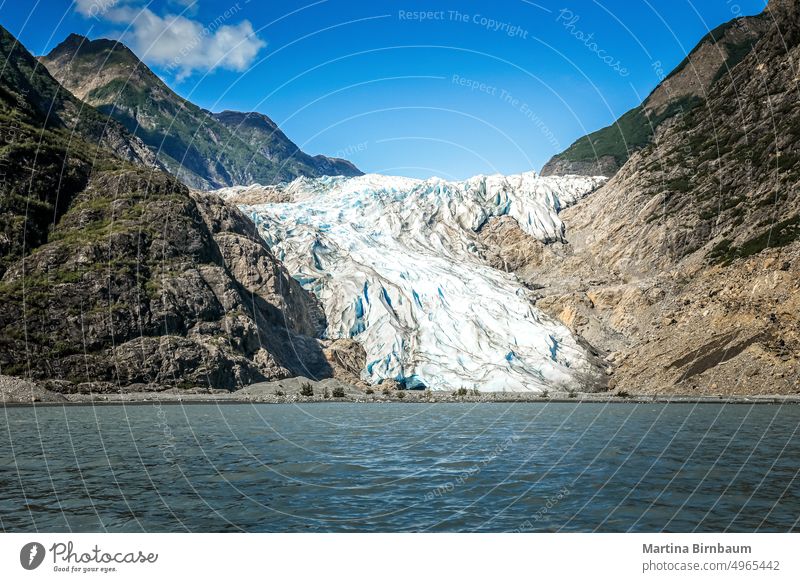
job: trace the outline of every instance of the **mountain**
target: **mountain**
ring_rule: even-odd
[[[564,233],[558,213],[597,187],[603,180],[583,177],[542,178],[530,173],[514,176],[478,176],[463,182],[383,176],[300,178],[291,183],[269,188],[248,187],[223,190],[219,194],[252,218],[266,242],[296,278],[319,298],[326,312],[328,338],[356,339],[366,350],[365,378],[375,383],[393,379],[406,387],[439,390],[474,389],[482,391],[596,391],[604,388],[605,375],[590,347],[576,340],[567,327],[532,306],[529,292],[512,276],[487,264],[485,257],[493,250],[482,238],[482,230],[492,217],[514,219],[528,235],[547,243],[562,242]]]
[[[708,33],[689,54],[656,88],[641,105],[627,112],[614,123],[579,139],[563,152],[550,159],[542,170],[542,175],[594,175],[613,176],[632,154],[649,144],[661,125],[678,115],[689,111],[701,104],[713,93],[715,85],[724,78],[729,78],[733,69],[743,60],[757,41],[773,25],[766,13],[751,17],[742,17],[723,24]]]
[[[329,377],[337,368],[327,360],[330,353],[341,348],[359,354],[353,345],[337,346],[317,338],[326,322],[316,299],[295,282],[254,231],[252,224],[233,206],[212,195],[192,191],[155,165],[151,154],[134,135],[71,95],[4,29],[0,28],[0,58],[4,64],[0,78],[0,160],[4,178],[0,184],[0,247],[3,251],[0,284],[0,373],[42,380],[59,391],[121,392],[131,385],[232,388],[255,381],[297,375]]]
[[[653,392],[709,394],[797,393],[800,386],[800,119],[797,64],[800,60],[800,9],[796,0],[771,1],[756,22],[770,23],[757,42],[728,73],[720,77],[702,103],[660,124],[651,143],[637,150],[608,183],[561,214],[569,245],[548,247],[515,271],[522,279],[541,287],[537,306],[564,322],[576,333],[606,353],[615,370],[610,382],[623,392]]]
[[[81,102],[61,87],[24,47],[4,28],[0,27],[0,53],[5,58],[0,73],[0,121],[4,130],[2,136],[3,201],[0,207],[0,277],[9,264],[20,257],[25,250],[39,245],[45,240],[48,223],[58,220],[76,193],[85,187],[92,167],[104,165],[111,154],[121,159],[149,166],[157,165],[155,158],[142,142],[130,134],[122,127]],[[102,151],[88,144],[101,145]]]
[[[332,158],[322,155],[310,156],[302,151],[286,137],[272,120],[264,114],[253,112],[244,113],[226,110],[222,112],[213,114],[214,119],[229,129],[239,140],[243,141],[253,148],[259,155],[272,160],[295,160],[300,164],[298,174],[306,177],[323,176],[357,176],[363,173],[349,161],[337,158]],[[248,184],[255,183],[249,180]]]
[[[208,189],[259,182],[266,184],[291,180],[299,176],[340,175],[360,175],[360,171],[347,161],[321,156],[310,156],[304,153],[266,116],[256,113],[223,112],[215,115],[182,98],[173,91],[125,46],[119,42],[102,39],[92,41],[83,36],[72,34],[40,60],[57,80],[79,98],[118,121],[147,145],[168,170],[189,186],[201,189]]]
[[[0,49],[8,59],[0,71],[0,81],[2,85],[0,100],[7,115],[28,124],[39,125],[48,129],[66,131],[99,143],[122,159],[147,165],[156,165],[155,156],[143,146],[142,142],[123,129],[118,123],[109,120],[92,108],[85,105],[62,87],[47,71],[9,32],[0,26]]]

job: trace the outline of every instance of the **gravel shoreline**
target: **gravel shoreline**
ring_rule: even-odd
[[[94,392],[90,390],[67,394],[52,391],[20,378],[0,376],[0,402],[5,406],[156,404],[231,404],[252,403],[285,404],[340,402],[375,404],[391,402],[417,403],[583,403],[637,404],[661,403],[689,404],[715,403],[738,404],[800,404],[800,395],[748,395],[744,396],[714,395],[695,396],[687,395],[669,395],[560,392],[552,391],[546,395],[512,392],[467,393],[402,390],[382,386],[360,387],[330,379],[315,381],[301,377],[255,384],[233,391],[203,388],[182,389],[148,386],[145,391],[134,387],[116,392]]]

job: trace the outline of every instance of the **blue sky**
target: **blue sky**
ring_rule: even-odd
[[[707,31],[737,16],[759,13],[766,0],[499,0],[494,2],[386,1],[360,2],[341,0],[272,1],[252,0],[30,0],[0,0],[0,22],[36,54],[45,53],[71,32],[99,37],[121,38],[181,95],[211,110],[256,110],[271,116],[307,153],[345,156],[365,171],[421,177],[434,175],[459,179],[481,173],[512,173],[540,168],[547,159],[586,133],[606,125],[643,100],[659,81],[659,68],[667,72],[677,65]]]

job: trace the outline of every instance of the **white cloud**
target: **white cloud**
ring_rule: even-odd
[[[199,0],[169,0],[169,3],[178,7],[179,7],[180,13],[184,15],[194,15],[198,12],[199,8]]]
[[[134,52],[147,63],[160,67],[180,80],[198,71],[205,72],[220,69],[244,71],[250,66],[266,43],[255,35],[252,24],[245,19],[236,24],[227,23],[236,16],[237,4],[207,24],[179,15],[159,16],[148,8],[136,8],[132,6],[112,6],[103,11],[103,18],[114,23],[127,26],[127,30],[120,35],[120,39],[131,47]],[[76,7],[78,11],[90,3],[119,2],[119,0],[76,0]]]
[[[98,18],[102,17],[107,11],[119,3],[119,0],[75,0],[75,10],[85,17]]]

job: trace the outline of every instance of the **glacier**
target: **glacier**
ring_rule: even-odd
[[[477,176],[457,183],[436,178],[426,180],[371,174],[350,178],[341,177],[299,178],[288,184],[225,188],[218,194],[236,203],[251,218],[264,240],[292,275],[320,299],[327,317],[329,338],[354,338],[364,346],[368,361],[361,378],[374,384],[392,378],[409,388],[428,388],[433,390],[476,389],[483,391],[541,391],[549,389],[575,389],[595,372],[589,354],[564,325],[534,308],[528,291],[514,275],[489,267],[477,253],[476,234],[490,217],[508,216],[516,220],[523,231],[545,243],[564,240],[565,228],[557,213],[598,187],[605,177],[541,177],[533,172],[510,176]]]

